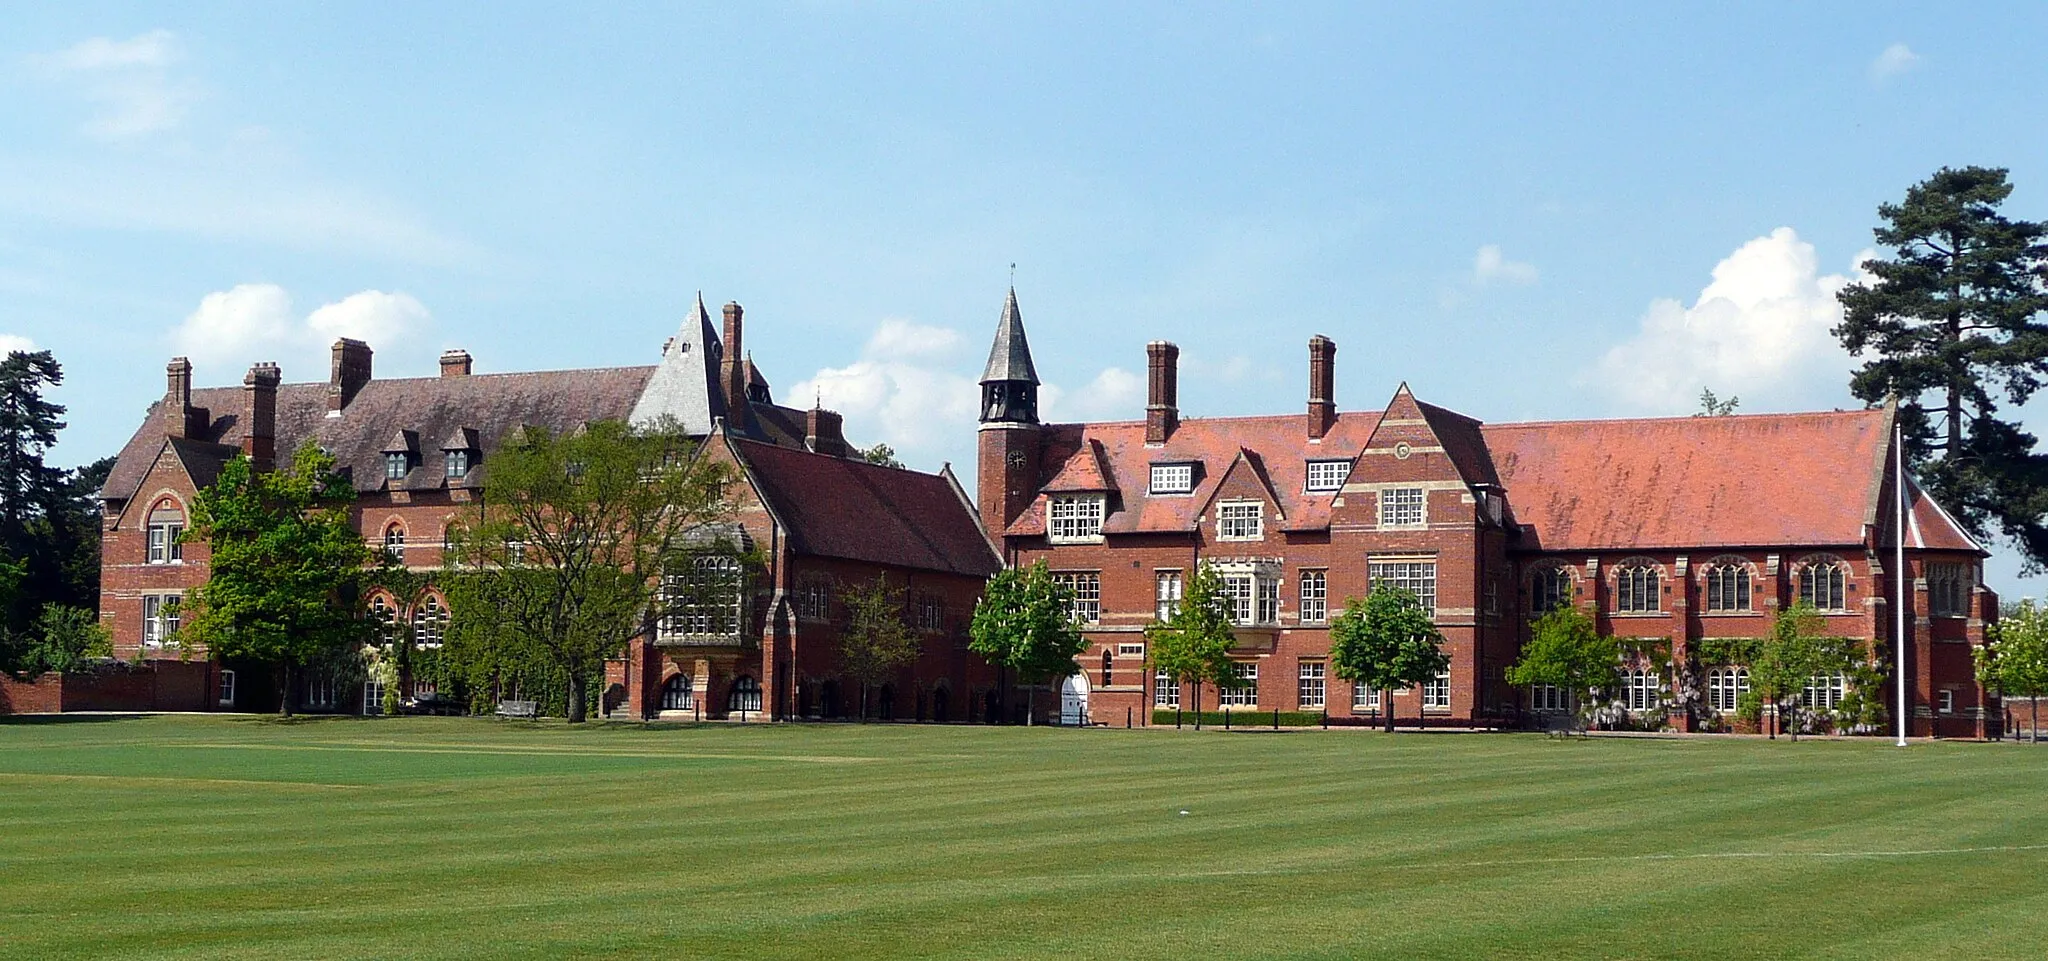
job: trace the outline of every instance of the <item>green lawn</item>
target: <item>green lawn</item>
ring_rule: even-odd
[[[652,728],[460,719],[326,719],[285,724],[266,719],[186,717],[0,724],[0,956],[28,958],[897,958],[1157,958],[1966,957],[2048,957],[2048,746],[1602,739],[1565,743],[1522,735],[1162,732],[851,725]]]

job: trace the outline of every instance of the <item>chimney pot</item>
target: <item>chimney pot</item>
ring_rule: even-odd
[[[740,432],[748,432],[751,428],[751,408],[748,393],[747,360],[742,346],[743,326],[743,308],[736,302],[729,302],[723,308],[724,326],[719,385],[724,396],[727,423]]]
[[[248,417],[243,433],[242,449],[259,471],[271,469],[275,464],[275,425],[276,393],[281,381],[281,370],[275,362],[260,362],[251,367],[244,380],[245,401]]]
[[[331,350],[330,381],[328,395],[328,410],[330,415],[336,415],[345,408],[372,378],[372,350],[365,342],[350,338],[341,338],[336,341]]]
[[[167,391],[160,414],[165,436],[181,438],[190,436],[193,417],[192,398],[192,366],[188,358],[179,356],[174,358],[166,365]]]
[[[440,376],[445,377],[464,377],[472,375],[473,358],[466,350],[452,349],[443,352],[440,357]]]
[[[847,456],[848,448],[843,437],[843,416],[836,412],[815,407],[806,413],[806,445],[814,452],[839,457]]]
[[[1178,425],[1177,393],[1177,369],[1178,349],[1175,344],[1165,341],[1154,341],[1147,344],[1148,368],[1148,395],[1146,423],[1146,444],[1165,444]]]

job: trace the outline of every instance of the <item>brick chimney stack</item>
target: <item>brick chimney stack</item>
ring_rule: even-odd
[[[815,452],[844,458],[849,452],[843,436],[843,416],[836,412],[815,407],[806,413],[806,445]]]
[[[452,349],[443,352],[440,357],[440,376],[444,378],[453,377],[464,377],[472,375],[473,358],[466,350]]]
[[[245,377],[244,386],[248,421],[243,432],[242,449],[259,472],[275,467],[276,397],[281,380],[281,370],[275,362],[262,362],[252,366]]]
[[[1177,371],[1178,347],[1171,342],[1154,341],[1147,344],[1148,366],[1148,395],[1146,423],[1146,444],[1165,444],[1178,425],[1177,392]]]
[[[1311,439],[1321,439],[1334,426],[1337,416],[1334,401],[1334,362],[1336,343],[1320,333],[1309,340],[1309,368],[1308,431]]]
[[[337,416],[372,379],[372,350],[365,342],[349,338],[340,338],[333,344],[331,351],[330,384],[328,394],[328,416]]]
[[[187,357],[179,356],[172,359],[167,365],[167,391],[160,413],[164,433],[168,437],[182,438],[190,435],[192,415],[192,366]]]
[[[742,347],[743,325],[743,308],[735,302],[730,302],[723,307],[722,355],[720,369],[720,388],[726,408],[726,423],[735,429],[744,432],[750,429],[751,410],[748,396],[747,360]]]

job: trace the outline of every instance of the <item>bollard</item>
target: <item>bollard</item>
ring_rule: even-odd
[[[1280,711],[1276,707],[1273,711],[1273,729],[1277,731],[1279,728],[1279,717]]]
[[[1224,711],[1225,719],[1225,727],[1226,731],[1231,730],[1232,716],[1232,712],[1227,709]]]
[[[1321,720],[1321,729],[1327,731],[1329,716],[1327,706],[1325,706],[1322,711]]]
[[[1176,705],[1175,714],[1175,727],[1177,731],[1182,728],[1182,711],[1180,707]]]
[[[1134,708],[1127,706],[1126,719],[1126,728],[1129,729],[1132,727]]]

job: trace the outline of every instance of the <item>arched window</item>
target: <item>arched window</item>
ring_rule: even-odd
[[[429,593],[415,605],[412,620],[415,643],[421,647],[439,647],[443,642],[449,617],[447,609],[438,595]]]
[[[383,550],[395,560],[400,562],[404,560],[406,537],[403,525],[399,522],[393,521],[385,528],[383,536]]]
[[[1542,614],[1557,608],[1568,606],[1574,601],[1574,585],[1569,569],[1561,566],[1536,571],[1531,586],[1531,609],[1533,613]]]
[[[1710,612],[1746,612],[1752,610],[1752,581],[1748,567],[1738,561],[1717,561],[1705,571],[1706,610]]]
[[[1633,669],[1624,672],[1625,692],[1624,704],[1629,711],[1645,711],[1655,709],[1662,701],[1662,677],[1657,671],[1646,669]]]
[[[445,552],[453,551],[458,547],[463,537],[464,529],[460,522],[450,521],[444,527],[442,542],[442,547]]]
[[[663,686],[661,694],[661,711],[686,711],[693,710],[695,706],[693,680],[690,675],[680,673],[670,677]]]
[[[397,612],[389,597],[380,593],[372,598],[370,605],[370,617],[373,622],[376,639],[379,644],[389,645],[397,640]]]
[[[1819,611],[1839,611],[1847,609],[1846,594],[1846,564],[1837,560],[1825,560],[1810,563],[1803,569],[1800,580],[1799,598]]]
[[[1616,570],[1616,611],[1620,613],[1653,613],[1661,610],[1661,589],[1659,572],[1652,563],[1633,561],[1626,562]]]
[[[1741,695],[1749,691],[1749,676],[1745,667],[1719,667],[1707,671],[1707,693],[1708,707],[1713,711],[1723,713],[1732,712],[1738,709]]]
[[[735,679],[729,691],[727,709],[736,712],[759,712],[762,708],[762,689],[758,680],[749,675],[741,675]]]
[[[186,516],[181,504],[170,498],[163,498],[151,509],[147,517],[147,564],[182,564],[182,545],[178,541],[186,526]]]
[[[1111,650],[1105,647],[1101,656],[1101,685],[1108,688],[1112,683],[1112,671],[1113,663]]]

